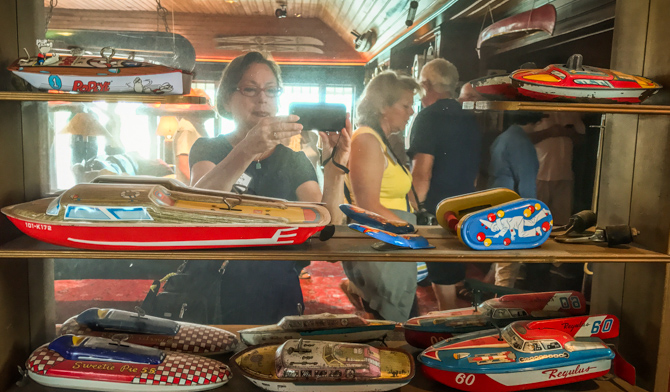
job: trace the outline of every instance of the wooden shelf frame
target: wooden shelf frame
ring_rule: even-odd
[[[262,247],[204,250],[132,251],[99,251],[78,249],[47,244],[27,236],[22,236],[5,244],[0,246],[0,258],[10,259],[15,258],[117,259],[196,260],[274,260],[377,261],[395,261],[399,262],[414,261],[437,262],[506,262],[549,263],[553,262],[574,263],[592,262],[603,263],[666,263],[670,262],[670,255],[649,251],[634,245],[611,248],[601,245],[556,243],[552,238],[538,248],[532,249],[501,251],[476,251],[459,242],[455,237],[440,227],[432,226],[420,227],[419,233],[425,236],[436,248],[419,250],[404,249],[381,251],[374,250],[371,246],[376,240],[342,226],[337,226],[335,235],[329,241],[321,241],[317,238],[311,238],[304,244],[278,247]]]
[[[467,110],[486,111],[539,111],[566,112],[612,113],[623,114],[637,114],[666,115],[670,114],[670,105],[664,105],[617,104],[598,104],[576,103],[539,102],[525,101],[470,101],[462,103],[463,109]]]
[[[150,103],[179,104],[203,104],[207,103],[206,98],[197,96],[177,95],[128,94],[71,93],[24,92],[0,91],[0,101],[54,101],[77,102],[96,102],[100,101],[111,102],[127,102]]]

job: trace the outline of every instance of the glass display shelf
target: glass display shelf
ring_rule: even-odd
[[[467,110],[490,111],[553,111],[576,112],[608,113],[627,114],[649,114],[666,115],[670,114],[670,105],[652,105],[630,104],[609,104],[575,103],[543,102],[523,101],[467,101],[462,104],[463,109]]]
[[[150,103],[183,104],[206,104],[206,98],[198,96],[178,95],[129,94],[70,93],[29,92],[0,91],[0,101],[54,101],[77,102],[95,102],[99,101],[112,102],[127,102]]]
[[[423,235],[436,248],[419,250],[403,249],[395,249],[380,251],[374,249],[370,246],[378,241],[343,226],[337,226],[334,237],[324,242],[313,236],[304,244],[273,247],[256,247],[202,250],[126,251],[99,251],[78,249],[53,245],[25,236],[21,236],[0,246],[0,258],[126,259],[182,260],[187,259],[274,260],[374,261],[476,262],[531,262],[536,263],[559,262],[661,262],[666,263],[670,262],[670,255],[647,250],[635,245],[629,245],[610,248],[603,245],[558,243],[551,239],[538,248],[532,249],[500,251],[476,251],[459,242],[456,237],[438,226],[427,226],[419,227],[419,234]]]

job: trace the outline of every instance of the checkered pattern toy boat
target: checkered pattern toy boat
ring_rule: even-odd
[[[387,348],[377,348],[364,344],[327,342],[298,339],[288,341],[280,345],[266,345],[249,348],[231,357],[231,365],[257,386],[269,391],[306,392],[344,392],[387,391],[402,387],[410,382],[414,375],[414,362],[411,355],[399,349]]]
[[[105,309],[91,308],[67,320],[61,327],[60,331],[62,335],[68,334],[109,338],[122,333],[126,338],[126,342],[173,352],[182,352],[203,355],[212,355],[225,353],[233,350],[237,347],[238,341],[236,335],[223,329],[202,325],[175,321],[117,309]]]
[[[245,247],[300,244],[330,223],[330,214],[323,204],[290,202],[285,200],[185,187],[180,181],[151,177],[110,176],[96,178],[95,182],[76,185],[55,198],[48,198],[2,208],[2,212],[24,233],[39,240],[58,245],[78,248],[102,250],[164,250]]]
[[[517,321],[500,330],[490,330],[475,332],[454,337],[436,344],[425,350],[418,357],[424,372],[428,377],[453,388],[465,391],[488,391],[505,392],[540,388],[571,383],[595,378],[608,374],[616,353],[601,340],[618,336],[619,320],[613,315],[596,315],[537,321]]]
[[[50,387],[64,388],[68,390],[117,391],[202,391],[216,388],[226,383],[231,377],[230,369],[224,364],[209,358],[183,353],[169,353],[156,349],[104,338],[64,335],[34,351],[26,363],[28,376],[37,383]]]

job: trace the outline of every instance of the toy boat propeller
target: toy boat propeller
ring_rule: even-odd
[[[113,392],[118,391],[202,391],[216,388],[226,383],[232,376],[229,368],[221,362],[205,357],[181,353],[169,353],[156,349],[104,338],[69,335],[64,335],[34,351],[26,363],[28,376],[39,384],[51,387],[74,389],[82,389]]]
[[[204,355],[211,355],[229,352],[237,347],[238,341],[235,334],[218,328],[203,325],[181,322],[145,315],[141,309],[136,313],[115,309],[105,309],[91,308],[67,320],[59,330],[62,335],[68,334],[109,338],[123,334],[126,338],[126,342],[169,351],[190,353]]]

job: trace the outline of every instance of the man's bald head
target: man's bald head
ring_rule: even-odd
[[[468,101],[478,101],[484,99],[474,88],[470,82],[464,84],[461,88],[459,98],[458,96],[458,101],[462,103]]]

